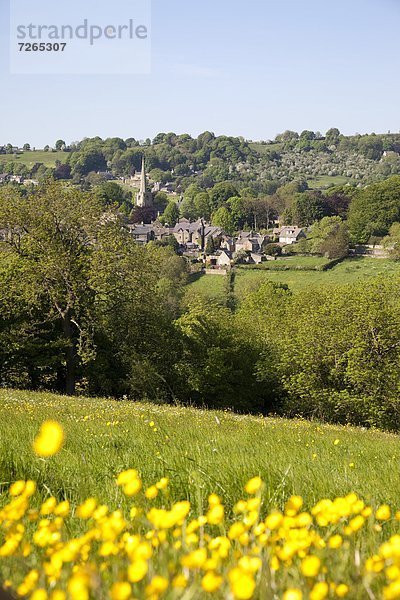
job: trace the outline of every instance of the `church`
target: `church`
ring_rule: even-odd
[[[143,156],[142,162],[142,166],[140,183],[140,187],[139,191],[136,196],[136,200],[135,205],[138,207],[142,208],[153,207],[153,197],[152,192],[148,189],[147,185],[147,181],[145,169],[145,160]]]

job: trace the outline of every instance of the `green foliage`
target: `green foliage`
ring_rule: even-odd
[[[312,225],[316,221],[320,220],[324,215],[325,209],[323,199],[320,193],[316,192],[306,192],[296,195],[290,208],[290,212],[292,219],[292,223],[293,223],[300,227],[304,227]]]
[[[266,411],[263,384],[257,382],[253,375],[258,353],[257,349],[236,325],[235,317],[229,309],[199,300],[189,305],[187,310],[175,323],[182,340],[183,352],[175,367],[177,376],[186,383],[186,401],[201,405],[205,405],[212,408],[231,408],[234,402],[235,411],[243,412],[253,412]]]
[[[214,186],[210,193],[210,198],[211,204],[214,210],[219,208],[223,206],[225,202],[226,202],[231,198],[238,195],[238,191],[236,187],[232,183],[228,182],[221,182]]]
[[[388,234],[390,226],[394,223],[400,221],[400,176],[395,176],[384,182],[375,184],[359,191],[353,198],[351,203],[348,221],[349,230],[353,241],[357,243],[367,243],[371,236],[384,236]]]
[[[114,204],[120,206],[126,202],[129,204],[132,209],[132,193],[125,190],[118,184],[112,181],[108,181],[101,184],[95,188],[95,195],[101,202],[105,207],[110,206]]]
[[[233,234],[235,228],[235,224],[231,214],[228,209],[222,206],[217,211],[213,213],[212,218],[212,223],[213,225],[221,228],[225,233],[229,234]]]
[[[168,224],[170,227],[174,227],[178,221],[180,217],[180,212],[176,202],[170,201],[167,206],[161,218],[161,220],[164,224]]]
[[[389,231],[389,235],[385,237],[383,241],[383,245],[388,249],[391,258],[395,260],[400,260],[400,223],[396,222],[391,226]]]
[[[159,398],[171,393],[167,378],[173,354],[169,348],[173,335],[172,320],[177,314],[178,299],[186,276],[185,263],[170,249],[137,246],[114,211],[105,212],[96,195],[56,184],[42,186],[31,195],[22,196],[14,189],[5,188],[0,194],[0,224],[7,229],[7,241],[0,246],[0,298],[0,336],[3,342],[0,354],[1,384],[33,388],[52,388],[72,394],[77,390],[89,390],[93,393],[119,395],[123,393]]]
[[[309,242],[310,250],[313,253],[321,254],[326,256],[330,259],[342,258],[348,255],[349,247],[349,237],[346,225],[339,216],[333,217],[325,217],[320,221],[314,224],[311,230]]]
[[[240,310],[240,316],[245,319],[246,327],[256,328],[266,348],[272,348],[272,355],[267,352],[259,364],[259,378],[269,380],[271,373],[276,373],[283,390],[281,397],[283,413],[291,416],[298,415],[343,423],[350,423],[398,430],[400,419],[400,405],[397,392],[400,382],[396,365],[400,358],[400,346],[398,342],[400,334],[400,278],[390,279],[377,278],[369,283],[343,287],[320,288],[294,295],[268,284],[244,302]]]

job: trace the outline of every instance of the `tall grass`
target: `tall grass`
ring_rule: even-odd
[[[17,479],[35,479],[39,485],[39,493],[44,499],[48,494],[77,503],[93,495],[107,503],[116,500],[115,475],[126,468],[138,468],[146,485],[163,476],[170,477],[172,500],[188,499],[197,505],[203,503],[210,492],[221,492],[228,506],[234,504],[247,479],[259,474],[267,484],[265,500],[267,506],[281,507],[292,493],[303,495],[306,505],[310,506],[323,497],[334,497],[354,491],[376,506],[384,501],[396,506],[399,501],[400,479],[400,442],[399,437],[376,431],[321,425],[317,423],[269,418],[260,418],[210,411],[107,400],[75,399],[44,393],[6,391],[0,391],[0,480],[2,491]],[[35,457],[31,448],[31,443],[41,423],[48,418],[55,418],[65,427],[67,442],[61,453],[53,458],[45,460]]]

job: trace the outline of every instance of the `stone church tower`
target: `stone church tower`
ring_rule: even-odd
[[[144,156],[142,160],[142,165],[140,185],[140,189],[136,196],[136,206],[141,208],[150,207],[153,205],[153,197],[151,191],[147,187],[147,182],[145,168],[145,161]]]

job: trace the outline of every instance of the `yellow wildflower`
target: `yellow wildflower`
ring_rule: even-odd
[[[306,577],[312,578],[317,576],[320,570],[321,566],[321,562],[319,558],[315,556],[306,556],[302,561],[301,566],[301,570],[302,574]]]
[[[43,423],[38,434],[33,443],[33,447],[35,454],[41,457],[47,457],[52,456],[60,450],[64,442],[64,433],[63,429],[59,423],[52,420],[48,420]]]
[[[202,588],[207,592],[212,593],[216,592],[221,586],[223,582],[223,578],[212,571],[208,571],[202,579],[201,584]]]

